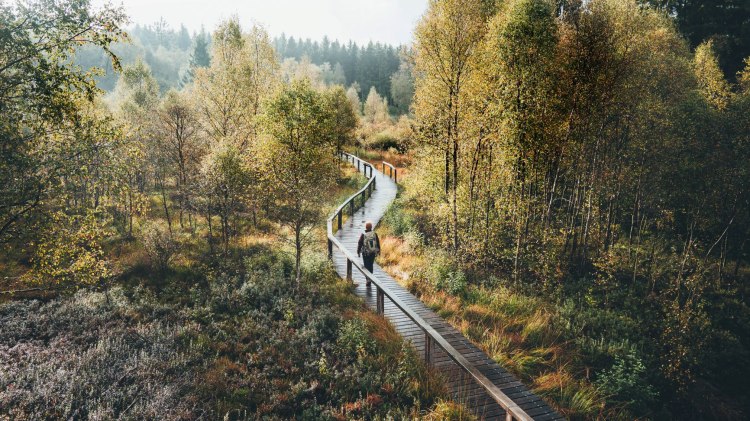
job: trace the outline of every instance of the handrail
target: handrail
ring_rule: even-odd
[[[339,152],[339,158],[347,160],[348,163],[351,158],[352,165],[357,160],[357,170],[364,170],[365,175],[370,180],[362,188],[351,196],[338,207],[327,221],[327,228],[329,233],[333,234],[333,219],[338,216],[338,223],[337,228],[341,230],[343,219],[344,209],[348,206],[350,209],[350,216],[353,216],[355,212],[355,201],[357,197],[362,196],[362,205],[363,207],[369,193],[370,197],[375,187],[376,179],[373,175],[373,168],[371,164],[361,160],[355,156],[344,152]],[[329,241],[328,247],[329,257],[332,257],[332,243]],[[361,163],[364,163],[363,168],[359,168]],[[366,170],[369,168],[369,178]]]
[[[382,171],[385,175],[385,168],[388,167],[389,169],[389,175],[397,184],[397,178],[398,172],[397,168],[393,165],[385,161],[382,161]]]
[[[343,152],[340,157],[347,160],[351,159],[352,165],[356,160],[358,169],[362,167],[366,177],[368,167],[370,171],[369,180],[365,186],[346,200],[327,220],[327,230],[329,258],[333,258],[333,246],[337,248],[343,253],[347,260],[347,279],[352,281],[352,270],[354,266],[364,275],[367,280],[375,285],[377,289],[377,312],[382,315],[384,311],[384,297],[388,296],[391,301],[425,333],[425,358],[429,365],[432,358],[432,342],[434,342],[444,350],[448,356],[477,381],[487,392],[506,412],[506,421],[533,421],[533,418],[515,403],[498,387],[485,376],[426,321],[386,287],[382,285],[380,280],[363,267],[362,263],[358,261],[351,252],[346,249],[335,236],[333,230],[333,219],[338,219],[338,229],[341,229],[344,209],[349,205],[353,217],[355,211],[353,205],[359,195],[364,198],[368,191],[370,195],[375,187],[375,179],[372,165],[356,156]],[[392,165],[385,163],[383,164],[395,169]]]

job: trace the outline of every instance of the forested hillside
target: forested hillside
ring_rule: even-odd
[[[391,80],[401,67],[408,66],[404,51],[389,45],[371,42],[365,46],[360,46],[353,42],[342,44],[337,40],[332,41],[325,37],[321,42],[308,40],[297,40],[293,37],[288,38],[283,35],[274,39],[274,46],[282,58],[293,58],[301,61],[304,57],[309,58],[313,64],[324,66],[332,72],[338,83],[348,86],[357,83],[360,91],[360,99],[364,100],[372,86],[382,95],[386,96],[391,104],[398,98],[399,92],[392,92]],[[409,102],[403,105],[399,104],[404,112],[408,111]]]
[[[750,60],[729,83],[720,65],[716,39],[705,40],[693,49],[666,12],[628,0],[578,2],[445,0],[432,3],[416,29],[414,50],[416,90],[414,109],[417,131],[405,193],[389,217],[391,240],[381,262],[485,350],[529,382],[573,419],[742,419],[750,414],[748,276],[750,223]]]
[[[327,85],[353,86],[361,101],[366,101],[371,88],[387,99],[393,113],[407,113],[411,102],[413,87],[410,66],[403,48],[372,42],[365,46],[360,46],[351,41],[345,44],[325,38],[320,42],[307,39],[303,41],[283,35],[273,39],[272,44],[287,72],[294,73],[301,62],[307,61],[316,68],[308,75],[319,79]],[[211,38],[204,30],[191,35],[183,24],[178,31],[170,27],[163,19],[151,25],[137,24],[127,31],[127,38],[112,44],[111,49],[124,64],[134,64],[138,59],[148,65],[162,93],[172,89],[179,89],[192,82],[196,68],[209,66],[211,58],[210,54]],[[103,72],[96,78],[98,87],[106,91],[113,91],[120,76],[106,54],[98,46],[84,45],[76,50],[75,62],[85,69],[100,68]]]
[[[143,25],[137,24],[127,32],[127,37],[112,43],[111,49],[123,64],[132,64],[139,59],[148,65],[162,92],[179,88],[191,78],[191,68],[208,66],[210,62],[209,48],[210,37],[205,31],[191,35],[183,25],[178,31],[171,28],[162,20],[152,25]],[[106,91],[113,91],[120,75],[111,62],[110,57],[95,45],[85,44],[76,49],[75,62],[85,69],[98,68],[102,71],[96,77],[98,87]]]

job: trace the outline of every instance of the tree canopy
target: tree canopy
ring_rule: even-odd
[[[291,230],[291,241],[295,251],[295,268],[297,283],[301,280],[301,260],[303,248],[311,242],[311,229],[321,218],[323,198],[315,192],[332,184],[336,176],[335,151],[340,134],[335,126],[339,117],[340,108],[334,108],[324,95],[313,90],[308,80],[298,80],[280,89],[266,104],[263,120],[265,137],[260,154],[267,186],[273,198],[270,210],[272,217]],[[349,103],[341,99],[339,105]]]
[[[734,81],[737,75],[744,67],[743,62],[750,54],[750,5],[747,1],[739,0],[642,0],[643,3],[647,3],[674,16],[681,32],[687,37],[692,48],[696,48],[704,42],[712,42],[718,54],[722,70],[729,80]]]
[[[0,241],[7,241],[10,235],[19,235],[55,201],[60,199],[71,179],[87,169],[86,165],[116,140],[116,135],[106,120],[98,118],[95,101],[99,91],[90,72],[84,72],[71,60],[76,47],[87,43],[103,49],[117,68],[120,62],[110,49],[111,44],[125,36],[119,26],[126,20],[121,10],[106,7],[96,11],[91,9],[88,1],[60,2],[49,0],[36,0],[0,6],[0,62],[0,111],[3,117],[0,126],[0,235]]]
[[[469,273],[511,280],[506,283],[555,303],[575,302],[581,314],[592,311],[597,321],[611,311],[640,328],[625,332],[596,334],[637,343],[636,365],[644,361],[661,396],[662,409],[652,401],[628,409],[650,417],[664,409],[676,415],[722,411],[717,401],[731,398],[736,406],[744,406],[748,397],[734,394],[746,375],[717,363],[714,357],[725,339],[733,344],[732,359],[741,360],[748,347],[744,329],[725,318],[724,305],[747,307],[742,296],[746,283],[749,194],[745,168],[748,155],[746,105],[745,73],[740,73],[738,86],[727,80],[717,41],[703,32],[696,44],[687,43],[667,14],[631,0],[572,1],[516,0],[497,2],[497,8],[476,0],[433,1],[415,29],[415,111],[418,145],[409,198],[415,205],[428,243],[446,248]],[[705,2],[674,2],[677,19],[686,19]],[[707,2],[707,12],[720,3],[742,16],[745,7],[731,2]],[[589,362],[616,361],[615,357],[602,348]],[[699,399],[706,387],[715,388],[714,399]],[[631,356],[618,355],[623,365]],[[616,371],[601,371],[604,379]]]

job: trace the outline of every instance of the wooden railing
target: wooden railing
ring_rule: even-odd
[[[382,171],[385,175],[386,171],[386,168],[388,168],[388,174],[397,184],[398,180],[398,171],[396,167],[395,167],[391,164],[384,161],[382,163]]]
[[[327,221],[328,250],[329,258],[333,259],[333,248],[337,248],[345,257],[347,262],[347,280],[353,280],[352,272],[355,267],[376,289],[376,306],[378,314],[384,314],[384,298],[386,297],[419,327],[424,333],[425,341],[424,358],[427,363],[431,365],[435,344],[443,349],[448,356],[483,387],[487,392],[506,412],[506,421],[530,421],[534,419],[515,403],[484,375],[427,322],[390,290],[382,285],[380,280],[367,270],[359,260],[336,238],[334,230],[334,220],[337,231],[342,228],[344,212],[348,210],[351,218],[359,208],[357,204],[364,206],[367,198],[371,196],[376,187],[376,179],[373,174],[373,165],[351,154],[342,153],[340,157],[357,166],[358,170],[364,173],[369,179],[365,186],[350,197],[334,211]],[[395,181],[397,176],[397,171],[392,165],[384,162],[384,168],[389,166],[391,178]]]

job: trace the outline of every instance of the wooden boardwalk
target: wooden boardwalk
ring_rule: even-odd
[[[376,264],[374,274],[384,288],[389,290],[388,295],[397,297],[427,322],[486,377],[532,418],[540,421],[564,419],[538,397],[450,325],[399,284]],[[433,366],[444,376],[453,399],[464,404],[481,419],[490,420],[506,419],[505,410],[488,394],[487,390],[472,377],[439,347],[433,343],[431,347]],[[375,225],[381,219],[389,205],[396,198],[397,186],[389,177],[378,171],[374,171],[376,187],[363,207],[345,221],[335,236],[344,247],[355,255],[359,236],[364,230],[365,221],[372,221]],[[384,300],[384,314],[404,339],[410,341],[420,354],[425,354],[425,332],[386,296]],[[374,284],[369,287],[365,286],[365,278],[355,267],[353,271],[354,282],[358,284],[353,291],[372,308],[376,309],[376,288]],[[337,272],[343,277],[347,277],[347,257],[334,246],[333,259]]]

